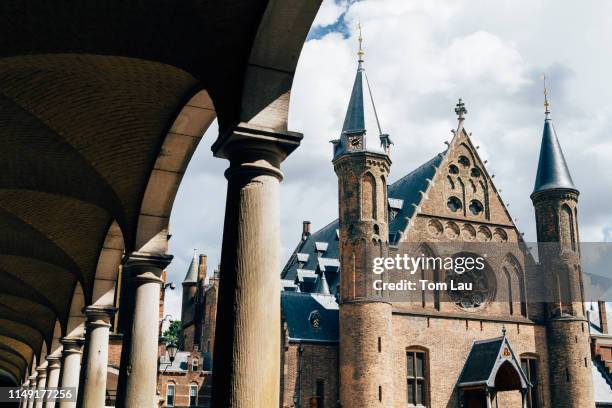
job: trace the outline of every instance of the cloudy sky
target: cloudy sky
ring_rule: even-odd
[[[609,159],[612,155],[612,88],[608,85],[612,68],[612,1],[596,0],[587,3],[546,0],[384,0],[346,1],[324,0],[299,62],[292,92],[289,129],[304,133],[304,142],[283,165],[281,224],[283,264],[299,240],[302,220],[310,220],[316,230],[337,217],[337,181],[331,163],[331,140],[339,136],[356,69],[357,21],[363,26],[366,67],[383,129],[394,139],[391,183],[444,149],[457,122],[453,109],[459,96],[465,101],[468,111],[466,126],[483,159],[488,160],[487,171],[496,175],[495,182],[527,240],[535,240],[534,216],[529,195],[533,188],[543,122],[542,72],[547,74],[553,120],[576,186],[581,190],[579,209],[582,241],[612,240],[612,173]],[[168,293],[166,313],[180,319],[181,283],[194,249],[209,256],[209,274],[219,261],[226,185],[222,174],[228,163],[212,157],[210,146],[216,136],[216,126],[211,127],[196,151],[178,193],[171,220],[172,236],[170,252],[176,256],[169,270],[170,280],[177,282],[177,290]]]

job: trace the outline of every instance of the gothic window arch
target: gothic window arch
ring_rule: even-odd
[[[432,291],[427,290],[421,292],[421,299],[422,307],[432,307],[436,310],[440,310],[440,292],[437,288]],[[426,264],[426,267],[421,267],[417,273],[420,275],[420,279],[438,283],[440,280],[439,276],[440,272],[438,266],[433,262]],[[426,259],[438,259],[431,247],[426,244],[421,244],[415,255],[417,257],[422,256]]]
[[[561,235],[560,238],[563,247],[571,247],[572,251],[576,251],[576,244],[574,222],[574,215],[572,210],[569,205],[563,204],[561,207],[560,215],[559,219]]]
[[[525,317],[527,317],[527,304],[526,299],[525,278],[522,267],[517,259],[510,253],[506,255],[503,268],[505,268],[513,281],[518,283],[518,285],[514,284],[512,295],[512,302],[520,301],[520,314]],[[518,288],[518,294],[516,293]]]
[[[506,266],[503,266],[502,269],[503,272],[506,280],[507,290],[506,292],[508,308],[509,308],[509,314],[512,315],[514,314],[513,301],[512,284],[513,286],[512,277]]]
[[[362,219],[377,219],[377,215],[376,190],[376,181],[374,177],[371,173],[367,172],[362,176],[361,183],[361,215]]]

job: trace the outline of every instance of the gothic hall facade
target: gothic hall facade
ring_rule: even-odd
[[[538,168],[532,199],[539,247],[559,250],[540,251],[539,260],[533,257],[515,224],[465,126],[467,110],[461,99],[454,110],[459,119],[447,148],[392,183],[387,183],[393,168],[393,141],[381,130],[360,51],[357,71],[340,138],[333,140],[333,165],[338,181],[338,218],[316,231],[304,220],[301,237],[281,272],[280,383],[280,408],[405,408],[579,408],[612,406],[612,337],[608,335],[604,304],[600,304],[598,324],[590,322],[582,294],[578,226],[579,189],[574,185],[546,105]],[[379,275],[372,271],[375,258],[396,258],[406,255],[448,259],[476,253],[477,248],[490,253],[479,270],[467,268],[460,281],[473,284],[470,291],[454,291],[442,289],[414,291],[408,296],[381,289],[376,285],[402,281],[398,270]],[[200,357],[207,362],[217,350],[208,344],[216,325],[208,310],[215,307],[216,293],[194,269],[195,258],[183,284],[183,347],[205,353]],[[443,267],[416,270],[416,277],[436,284],[449,282],[449,272]],[[547,298],[540,294],[546,287],[560,288]],[[365,138],[375,134],[374,142]]]
[[[593,328],[587,319],[580,288],[577,211],[579,192],[572,180],[551,120],[547,104],[535,187],[532,196],[539,243],[559,243],[564,256],[541,256],[537,263],[528,251],[512,250],[525,244],[465,127],[466,108],[460,99],[456,107],[459,122],[445,150],[391,184],[387,183],[392,167],[392,140],[381,131],[364,70],[362,51],[340,139],[333,141],[333,167],[338,177],[339,218],[314,233],[306,220],[300,240],[281,273],[283,285],[282,298],[281,407],[376,407],[487,408],[491,407],[570,408],[596,407],[595,396],[610,395],[610,373],[590,347]],[[373,258],[401,255],[456,256],[470,245],[495,248],[482,271],[468,271],[463,276],[476,284],[471,292],[458,295],[446,291],[418,292],[410,299],[374,289],[374,280],[385,276],[372,274]],[[552,302],[529,298],[549,281],[558,282],[557,270],[569,270],[565,280],[573,296]],[[444,270],[418,270],[424,280],[445,282]],[[380,141],[380,148],[365,140],[373,133]],[[369,112],[374,113],[375,128],[367,128]],[[382,281],[397,282],[401,277],[390,275]],[[599,400],[597,406],[608,406]]]

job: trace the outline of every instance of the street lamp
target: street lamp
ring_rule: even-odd
[[[176,356],[178,349],[178,348],[174,343],[170,343],[166,345],[166,349],[169,359],[171,363],[173,362]]]

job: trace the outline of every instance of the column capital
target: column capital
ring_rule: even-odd
[[[36,380],[37,374],[32,374],[29,378],[28,376],[30,384],[35,384],[34,381]]]
[[[47,367],[44,367],[40,366],[42,367],[37,367],[36,370],[38,374],[37,378],[39,379],[46,378],[47,374]]]
[[[110,327],[111,325],[110,321],[118,309],[109,305],[90,305],[83,308],[82,311],[87,317],[87,327]]]
[[[173,255],[163,254],[153,254],[142,252],[132,252],[127,258],[124,263],[124,266],[131,276],[130,280],[138,284],[149,282],[155,282],[162,283],[161,276],[163,270],[169,265],[173,258]]]
[[[266,170],[281,179],[282,175],[278,169],[281,162],[294,150],[298,147],[303,137],[302,133],[287,131],[281,131],[265,128],[243,122],[221,133],[211,148],[216,157],[224,158],[240,164],[249,163],[247,168],[254,167],[250,170],[261,171]]]
[[[48,363],[48,368],[49,370],[56,369],[60,368],[61,364],[61,357],[59,356],[48,356],[46,359]]]
[[[22,385],[22,387],[29,387],[30,381],[29,379],[25,381]]]
[[[82,346],[84,343],[84,338],[73,338],[67,337],[69,338],[62,338],[61,341],[63,348],[62,352],[64,356],[72,354],[80,354]]]

